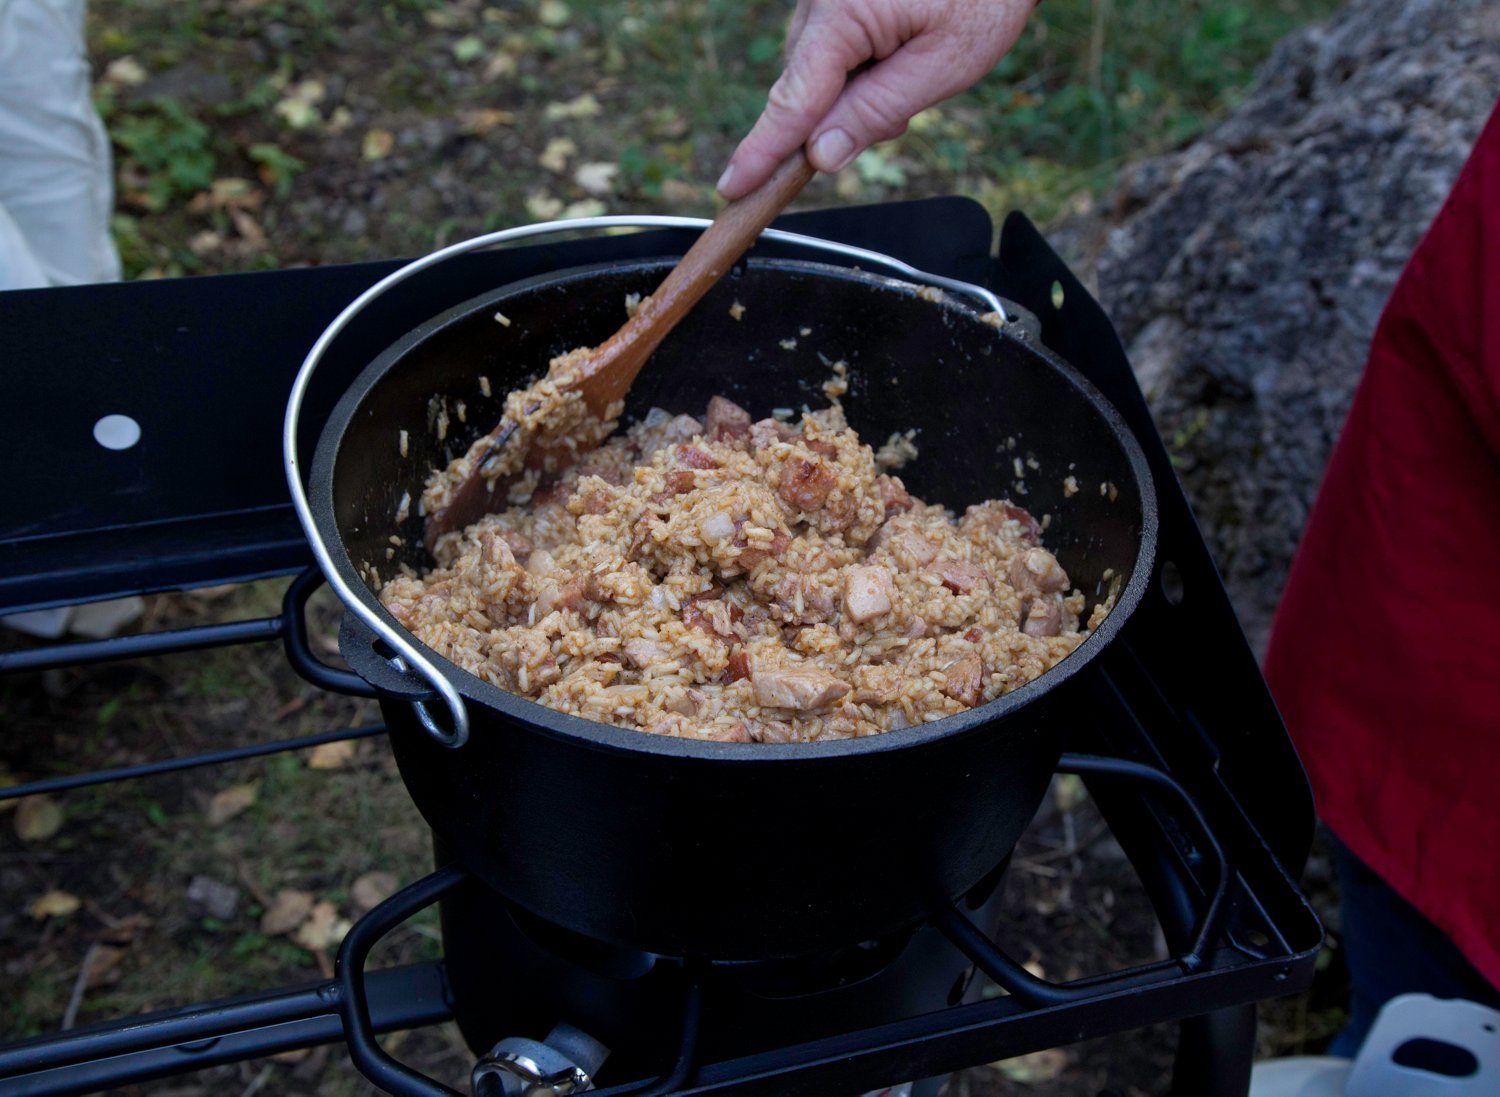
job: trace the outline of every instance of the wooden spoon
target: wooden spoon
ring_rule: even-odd
[[[562,387],[580,393],[591,415],[604,419],[611,404],[620,401],[652,352],[688,312],[729,269],[816,173],[800,150],[783,162],[766,182],[752,192],[726,205],[656,290],[622,328],[592,352],[585,364]],[[497,477],[492,488],[481,470],[502,454],[518,427],[508,416],[485,438],[486,445],[477,451],[466,477],[455,488],[446,507],[428,517],[424,538],[429,551],[446,532],[465,528],[491,511],[493,502],[507,499],[506,489],[512,478]]]

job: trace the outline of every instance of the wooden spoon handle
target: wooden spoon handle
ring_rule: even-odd
[[[778,166],[767,181],[750,193],[726,205],[633,318],[597,349],[583,370],[576,385],[596,412],[622,397],[649,356],[672,329],[720,279],[813,177],[815,170],[800,149]]]

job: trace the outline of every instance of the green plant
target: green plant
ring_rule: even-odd
[[[156,97],[135,108],[132,113],[117,112],[111,128],[111,136],[122,152],[121,175],[129,178],[133,172],[137,177],[142,206],[154,212],[164,210],[174,201],[189,197],[211,186],[218,165],[213,132],[181,103],[171,97]]]
[[[260,168],[263,176],[268,183],[274,186],[278,197],[285,197],[290,191],[294,179],[305,167],[304,162],[288,153],[275,144],[267,143],[256,143],[247,150],[250,157]]]

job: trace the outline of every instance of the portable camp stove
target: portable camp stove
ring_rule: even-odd
[[[392,1094],[455,1092],[392,1059],[375,1035],[455,1019],[476,1056],[472,1087],[478,1094],[854,1094],[1079,1040],[1181,1019],[1174,1088],[1181,1094],[1244,1097],[1254,1045],[1254,1002],[1304,989],[1311,979],[1322,930],[1296,886],[1314,826],[1308,785],[1219,581],[1114,331],[1097,304],[1022,215],[1010,216],[992,257],[990,221],[973,202],[940,199],[788,216],[784,226],[891,254],[926,271],[986,284],[1040,317],[1043,341],[1087,376],[1126,418],[1147,453],[1160,503],[1160,548],[1151,592],[1072,698],[1045,717],[1070,749],[1058,770],[1081,776],[1149,893],[1170,958],[1058,984],[1036,977],[995,942],[1004,866],[926,926],[795,960],[752,964],[645,954],[582,938],[517,910],[456,865],[447,865],[376,906],[343,939],[333,980],[134,1017],[0,1047],[0,1094],[81,1093],[342,1039],[365,1077]],[[3,674],[278,639],[295,670],[322,689],[369,696],[360,678],[319,661],[308,643],[304,607],[319,580],[287,499],[278,446],[285,394],[307,349],[334,314],[396,264],[392,263],[0,294],[0,320],[10,397],[0,411],[11,465],[0,510],[0,613],[300,572],[275,617],[0,654]],[[395,293],[383,313],[326,360],[304,416],[309,444],[344,385],[387,343],[455,300],[442,274]],[[684,235],[666,232],[568,242],[467,256],[447,275],[504,282],[563,267],[681,250]],[[0,788],[0,799],[71,789],[383,733],[377,725]],[[365,973],[370,948],[387,932],[433,902],[442,904],[443,959]],[[129,416],[141,440],[121,451],[96,443],[95,425],[108,414]]]

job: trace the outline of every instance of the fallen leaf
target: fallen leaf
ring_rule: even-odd
[[[920,112],[911,118],[909,122],[909,128],[911,132],[920,134],[931,132],[939,127],[945,116],[943,109],[936,107],[931,107]]]
[[[322,117],[316,106],[299,98],[289,97],[281,100],[274,106],[273,111],[285,121],[293,130],[306,130],[322,122]]]
[[[878,148],[869,148],[859,155],[854,162],[854,166],[861,180],[867,184],[894,187],[904,186],[907,180],[904,170],[891,159],[888,151]]]
[[[105,82],[119,86],[138,86],[146,81],[148,74],[144,67],[132,56],[126,56],[115,59],[106,66],[103,76]]]
[[[151,919],[143,913],[134,913],[122,918],[114,920],[99,933],[99,940],[104,943],[119,946],[125,946],[133,943],[141,932],[152,924]]]
[[[563,0],[542,0],[538,8],[538,19],[544,25],[555,29],[565,26],[571,21],[572,15],[570,8]]]
[[[612,194],[614,180],[619,171],[618,165],[606,162],[590,162],[579,166],[573,176],[575,182],[586,192],[597,199]]]
[[[320,103],[326,96],[326,86],[322,81],[315,79],[307,79],[299,82],[288,89],[288,95],[312,104]]]
[[[596,199],[585,199],[566,205],[560,212],[559,217],[564,220],[585,218],[601,216],[607,212],[607,207],[600,201]]]
[[[20,798],[14,817],[14,831],[22,841],[33,842],[46,840],[56,834],[63,824],[63,811],[56,801],[43,793]]]
[[[203,209],[239,209],[255,212],[260,210],[266,199],[266,192],[251,180],[240,177],[225,177],[214,180],[209,190],[196,196],[189,208],[198,213]],[[198,600],[211,601],[228,594],[239,588],[237,584],[227,584],[191,592]]]
[[[218,826],[240,814],[254,804],[258,796],[259,781],[227,787],[213,795],[207,813],[209,826]]]
[[[328,770],[341,768],[351,761],[355,752],[355,743],[351,740],[338,740],[320,744],[311,751],[307,761],[307,768],[315,770]]]
[[[476,35],[467,35],[457,40],[450,49],[456,60],[462,63],[467,63],[477,60],[485,51],[484,42]]]
[[[334,904],[327,900],[321,900],[314,905],[309,916],[292,935],[292,940],[306,949],[314,952],[328,949],[338,944],[351,926],[349,920],[340,918]]]
[[[1088,799],[1088,791],[1080,776],[1073,774],[1065,774],[1055,777],[1053,783],[1053,798],[1058,808],[1066,813],[1075,809]]]
[[[288,86],[282,99],[272,108],[292,129],[303,130],[318,125],[324,120],[316,105],[326,97],[326,86],[320,80],[308,79]]]
[[[525,199],[525,207],[528,213],[533,219],[541,221],[553,220],[560,214],[563,208],[563,202],[556,197],[540,192],[534,192]]]
[[[993,1067],[1013,1081],[1023,1084],[1038,1084],[1056,1079],[1066,1067],[1068,1060],[1067,1053],[1061,1049],[1048,1049],[993,1063]]]
[[[314,896],[309,892],[292,889],[283,889],[277,893],[274,899],[262,916],[259,927],[261,933],[267,936],[277,936],[289,933],[297,928],[307,919],[313,908]]]
[[[356,905],[363,911],[369,911],[394,893],[398,885],[397,879],[392,873],[381,871],[372,871],[357,878],[351,888],[350,894]]]
[[[544,115],[545,120],[580,119],[598,116],[602,109],[593,93],[585,93],[570,101],[549,103],[545,108]]]
[[[514,55],[503,50],[497,52],[487,64],[481,75],[484,81],[493,81],[515,75],[517,71],[517,62]]]
[[[192,235],[187,242],[188,249],[195,255],[201,258],[211,255],[221,250],[224,242],[223,237],[218,233],[212,230],[203,230]]]
[[[460,13],[450,8],[441,7],[427,10],[423,14],[424,21],[430,26],[436,29],[443,30],[454,29],[462,25],[463,17]]]
[[[31,904],[29,911],[32,918],[39,920],[67,917],[79,909],[81,902],[77,897],[65,891],[54,889],[42,895]]]
[[[362,155],[364,160],[373,162],[384,158],[390,154],[394,147],[394,135],[388,130],[377,128],[366,131],[362,144]]]
[[[707,192],[692,184],[680,179],[666,179],[661,183],[660,194],[661,198],[673,207],[698,205],[709,201],[711,192]]]
[[[457,117],[459,132],[466,135],[477,136],[486,134],[502,125],[510,125],[516,121],[516,115],[510,111],[493,108],[478,108],[458,111]]]
[[[85,980],[85,989],[93,988],[113,979],[109,977],[116,975],[115,969],[126,954],[126,949],[105,944],[96,943],[90,950],[91,958]]]
[[[555,173],[565,172],[567,159],[577,153],[578,148],[575,142],[566,137],[558,137],[550,140],[538,159],[541,166]]]
[[[335,135],[343,132],[353,125],[354,119],[352,112],[345,106],[340,105],[331,112],[324,128],[324,132],[331,135]]]
[[[241,209],[232,208],[228,211],[231,220],[242,239],[248,251],[262,251],[269,247],[269,242],[264,232],[249,213]]]

